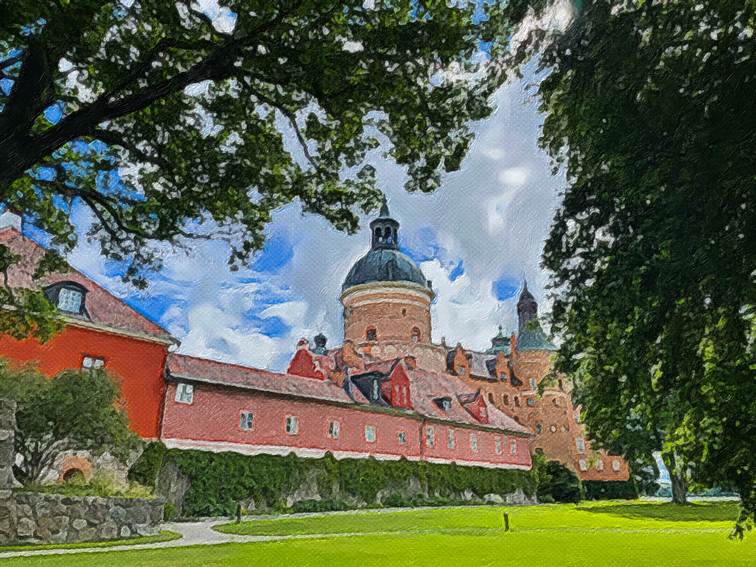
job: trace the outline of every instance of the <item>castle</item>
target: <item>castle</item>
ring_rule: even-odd
[[[433,287],[413,260],[399,250],[399,224],[384,201],[378,217],[371,222],[371,249],[352,266],[341,287],[345,339],[340,347],[329,348],[323,335],[300,340],[285,374],[174,353],[176,342],[166,331],[75,270],[53,274],[38,283],[31,276],[44,250],[13,226],[0,227],[0,241],[24,259],[9,271],[9,285],[17,287],[41,286],[47,296],[61,311],[67,326],[44,346],[32,338],[18,340],[0,335],[0,355],[18,363],[32,362],[49,375],[70,368],[104,368],[118,377],[132,429],[145,439],[160,439],[169,447],[260,454],[293,454],[315,458],[331,452],[336,458],[406,459],[489,467],[529,469],[533,453],[541,453],[570,467],[586,480],[626,480],[630,473],[623,459],[592,449],[571,399],[569,379],[551,375],[553,347],[539,324],[537,303],[525,285],[518,301],[519,330],[506,337],[500,328],[485,353],[431,342]],[[75,455],[57,463],[61,479],[73,469],[87,469],[87,463]]]

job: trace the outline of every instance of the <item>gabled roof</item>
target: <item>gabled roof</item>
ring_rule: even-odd
[[[38,262],[47,253],[44,248],[12,227],[0,228],[0,242],[10,248],[13,252],[21,257],[21,261],[10,268],[8,275],[8,282],[11,288],[41,289],[53,284],[66,281],[75,282],[86,289],[86,311],[89,318],[81,318],[82,323],[90,323],[117,331],[124,331],[128,333],[171,342],[177,342],[167,331],[146,317],[83,274],[73,269],[64,273],[53,273],[35,281],[33,275]]]
[[[281,373],[277,373],[255,368],[173,353],[168,356],[167,362],[168,374],[172,377],[277,394],[288,395],[344,403],[367,403],[363,396],[353,389],[353,395],[359,396],[354,399],[342,388],[333,382],[317,380]]]
[[[469,362],[470,360],[470,373],[474,376],[489,379],[496,379],[495,372],[495,356],[484,353],[472,351],[467,351]],[[488,363],[493,360],[493,372],[490,365]]]

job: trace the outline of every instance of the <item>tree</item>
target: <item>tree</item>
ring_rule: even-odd
[[[577,503],[583,498],[582,494],[583,490],[581,481],[573,471],[558,461],[548,461],[545,463],[539,463],[541,469],[538,481],[537,495],[539,500],[543,502],[566,502]]]
[[[57,456],[66,451],[85,450],[95,454],[109,453],[118,458],[124,459],[137,447],[138,439],[129,429],[125,412],[118,404],[120,393],[117,382],[103,371],[66,371],[53,378],[47,378],[31,367],[13,371],[4,360],[0,359],[0,398],[14,399],[17,403],[15,444],[17,453],[22,457],[21,464],[14,466],[14,475],[21,484],[29,484],[40,480],[46,469],[53,465]]]
[[[146,270],[160,267],[153,243],[184,245],[196,238],[223,238],[231,245],[230,266],[242,264],[264,243],[264,228],[276,208],[297,199],[307,212],[321,214],[340,230],[355,231],[360,209],[366,212],[380,203],[373,170],[365,156],[385,139],[389,156],[409,170],[407,190],[431,191],[440,185],[441,172],[457,170],[472,138],[468,123],[490,114],[488,100],[500,78],[476,70],[476,56],[483,40],[489,53],[496,54],[511,27],[525,13],[526,1],[447,4],[433,1],[220,0],[215,20],[193,2],[19,0],[0,4],[0,201],[51,235],[55,246],[65,252],[77,242],[69,214],[74,207],[83,206],[94,218],[91,233],[107,257],[124,263],[124,278],[144,287]]]
[[[557,368],[573,375],[590,433],[606,447],[632,455],[639,450],[660,449],[675,478],[677,500],[682,500],[686,481],[737,487],[744,508],[735,531],[738,536],[753,522],[756,505],[755,461],[756,457],[756,381],[753,376],[755,335],[754,234],[756,203],[756,114],[752,111],[756,80],[755,3],[732,0],[637,2],[586,0],[564,32],[535,31],[519,50],[518,62],[538,49],[541,67],[549,73],[538,87],[545,119],[541,143],[567,172],[568,184],[544,251],[544,264],[553,274],[554,303],[553,328],[563,339]]]

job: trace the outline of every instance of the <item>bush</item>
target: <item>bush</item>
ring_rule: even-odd
[[[174,520],[177,516],[177,512],[175,506],[171,503],[166,502],[164,506],[164,521],[170,521]]]
[[[585,481],[583,484],[586,499],[591,500],[616,499],[634,499],[638,498],[638,491],[636,485],[631,479],[627,481]]]
[[[163,449],[162,460],[151,454],[161,449],[148,447],[130,473],[130,478],[139,478],[144,482],[158,477],[159,469],[155,471],[155,463],[161,460],[161,466],[174,466],[191,481],[180,508],[184,517],[219,516],[235,515],[237,503],[254,499],[256,513],[267,511],[324,511],[360,507],[446,505],[463,502],[459,497],[467,490],[482,500],[485,494],[493,493],[503,495],[522,489],[527,495],[534,495],[536,483],[530,471],[508,470],[426,463],[401,459],[397,461],[377,461],[373,459],[352,459],[336,460],[330,453],[320,459],[304,459],[291,454],[284,457],[271,455],[248,456],[235,453],[215,453],[191,450]],[[300,502],[287,509],[285,498],[306,483],[314,483],[322,500],[311,500]],[[404,497],[412,479],[419,482],[423,496]],[[389,493],[381,502],[377,499],[380,491]]]
[[[28,492],[37,492],[59,494],[70,496],[89,496],[135,498],[152,498],[152,490],[148,487],[135,483],[122,484],[115,481],[113,477],[104,473],[96,473],[88,483],[82,483],[30,484],[21,489]]]
[[[156,485],[158,476],[167,450],[164,444],[158,441],[147,444],[140,456],[130,469],[128,475],[128,479],[143,485],[148,486],[154,489]]]
[[[574,472],[567,467],[556,461],[550,461],[544,464],[539,472],[539,482],[537,493],[539,500],[543,502],[549,498],[553,501],[558,502],[569,502],[578,503],[582,497],[582,485],[580,480]]]

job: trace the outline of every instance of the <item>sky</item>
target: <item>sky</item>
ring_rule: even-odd
[[[392,214],[400,223],[400,247],[418,263],[427,278],[432,280],[436,298],[432,306],[433,339],[474,349],[486,349],[500,324],[507,333],[516,328],[516,299],[525,277],[543,312],[548,311],[544,288],[549,276],[540,268],[540,255],[565,182],[563,174],[552,175],[549,157],[537,146],[542,120],[531,84],[537,80],[530,68],[523,79],[507,83],[495,94],[493,115],[474,125],[475,139],[459,171],[446,175],[442,186],[433,194],[410,194],[403,189],[407,171],[382,156],[381,149],[369,155],[377,173],[378,185],[387,197]],[[218,241],[193,244],[192,252],[165,250],[163,271],[150,275],[148,288],[142,292],[121,282],[118,267],[103,260],[96,247],[84,238],[91,220],[82,207],[71,211],[81,237],[68,262],[172,333],[180,341],[179,352],[276,370],[285,370],[299,338],[324,333],[333,347],[342,339],[342,311],[339,299],[342,283],[351,265],[369,249],[369,215],[363,217],[360,231],[352,236],[335,230],[321,217],[304,213],[296,201],[275,212],[267,231],[267,246],[244,268],[233,273],[227,268],[228,248]],[[233,29],[233,13],[219,9],[215,0],[201,0],[201,6],[221,30]]]
[[[433,340],[479,349],[487,348],[499,324],[508,332],[516,328],[516,299],[524,279],[544,310],[549,310],[544,291],[548,276],[540,267],[540,254],[565,182],[563,175],[552,176],[550,159],[537,145],[542,119],[537,109],[538,102],[526,85],[534,80],[532,73],[504,86],[495,94],[493,115],[473,126],[477,136],[459,172],[447,174],[441,187],[431,195],[405,192],[406,170],[376,153],[371,156],[381,191],[385,192],[393,216],[400,222],[400,247],[418,263],[437,295],[432,307]],[[350,235],[337,231],[319,216],[304,213],[296,202],[277,210],[267,230],[267,244],[246,268],[232,273],[227,266],[228,250],[224,243],[212,241],[195,246],[190,253],[170,249],[163,255],[164,269],[150,277],[149,287],[143,293],[121,282],[117,270],[107,264],[83,237],[69,258],[71,264],[128,301],[131,305],[166,328],[181,341],[179,352],[277,370],[284,370],[298,339],[322,332],[329,338],[329,346],[339,345],[342,335],[341,285],[351,265],[369,249],[369,215],[364,216],[359,233]],[[76,210],[73,217],[83,235],[89,222],[84,210]]]

